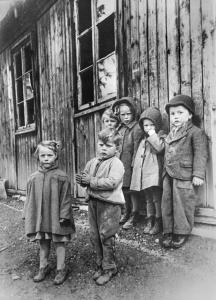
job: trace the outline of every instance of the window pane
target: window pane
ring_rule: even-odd
[[[91,27],[92,26],[91,13],[91,0],[80,0],[78,1],[78,5],[79,23],[79,33],[80,33],[86,29]]]
[[[24,95],[25,99],[33,98],[32,80],[32,78],[30,77],[32,77],[30,73],[28,73],[24,76],[23,81],[24,91]]]
[[[22,74],[22,69],[21,56],[21,52],[18,52],[15,56],[15,77],[17,78],[21,76]]]
[[[104,57],[115,50],[115,46],[114,19],[114,15],[111,15],[111,16],[107,18],[102,22],[98,24],[98,29],[99,39],[98,44],[99,42],[99,58],[103,58]]]
[[[97,0],[97,21],[101,21],[102,20],[112,13],[114,12],[115,8],[115,1],[113,0]]]
[[[20,103],[18,106],[18,121],[19,119],[18,127],[25,126],[24,115],[24,103]]]
[[[16,94],[17,98],[17,103],[22,102],[23,100],[23,85],[22,78],[21,78],[17,80],[16,83],[16,88],[17,96]]]
[[[83,72],[84,73],[80,74],[81,78],[82,94],[82,104],[85,104],[93,101],[94,97],[93,84],[93,70],[92,68],[88,70]]]
[[[98,79],[99,83],[98,96],[100,98],[111,95],[111,94],[116,93],[117,89],[116,80],[116,59],[115,54],[112,55],[102,61],[101,60],[98,64]]]
[[[31,55],[32,51],[31,49],[31,45],[30,44],[28,45],[24,48],[25,66],[25,72],[26,72],[32,69]]]
[[[30,124],[34,123],[34,103],[33,99],[29,100],[27,102],[27,118],[28,124]]]
[[[80,68],[83,69],[91,65],[92,65],[93,61],[92,54],[92,31],[90,30],[89,32],[80,38],[80,60],[81,58]]]

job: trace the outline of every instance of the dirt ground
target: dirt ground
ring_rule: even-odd
[[[45,281],[40,283],[34,283],[32,278],[37,271],[39,259],[38,245],[27,241],[24,235],[24,223],[21,217],[23,205],[22,201],[9,199],[5,201],[0,201],[0,300],[16,299],[48,300],[54,299],[105,300],[115,300],[119,299],[132,300],[201,300],[216,300],[216,240],[191,236],[188,242],[179,250],[163,250],[158,243],[160,236],[152,237],[142,234],[143,220],[133,229],[128,231],[120,231],[116,244],[116,255],[119,269],[119,273],[106,285],[102,287],[97,286],[92,279],[95,255],[89,242],[87,216],[87,211],[80,210],[74,211],[77,231],[72,242],[68,244],[67,250],[66,263],[70,271],[68,278],[62,286],[53,286],[53,280],[55,273],[55,252],[52,247],[50,261],[52,271]]]

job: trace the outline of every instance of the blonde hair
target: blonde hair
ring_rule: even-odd
[[[117,122],[116,127],[117,127],[120,122],[118,117],[113,111],[111,108],[107,108],[103,113],[101,118],[102,124],[104,121],[105,117],[108,117],[115,120]]]
[[[48,140],[44,141],[41,141],[38,145],[34,154],[38,159],[39,152],[41,147],[45,147],[53,151],[54,153],[57,157],[58,159],[60,149],[61,147],[61,142],[53,140]]]

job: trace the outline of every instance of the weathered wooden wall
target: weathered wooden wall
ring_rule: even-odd
[[[39,76],[40,80],[41,121],[42,139],[52,139],[61,140],[63,147],[60,160],[60,167],[65,170],[71,178],[73,184],[74,163],[73,150],[74,137],[73,118],[73,108],[72,104],[74,103],[73,94],[73,67],[72,63],[73,59],[72,46],[72,25],[71,10],[72,12],[71,2],[68,0],[63,1],[59,0],[56,4],[52,6],[50,10],[45,13],[41,19],[37,22],[38,38]]]
[[[215,140],[214,136],[216,116],[212,113],[212,105],[215,105],[215,52],[215,25],[216,21],[214,13],[215,5],[215,1],[193,0],[142,0],[136,1],[124,0],[119,2],[120,11],[119,20],[119,31],[124,33],[123,38],[125,42],[119,42],[119,53],[125,53],[125,57],[120,59],[120,64],[123,60],[125,73],[121,72],[120,75],[124,77],[119,79],[119,95],[132,95],[136,100],[141,110],[150,105],[154,105],[158,106],[163,114],[165,105],[175,94],[181,93],[193,96],[196,103],[196,112],[200,117],[209,139],[210,145],[210,157],[207,175],[207,188],[203,195],[201,206],[215,207],[215,186],[213,174],[216,164],[213,168],[213,151],[215,154]]]
[[[0,55],[0,177],[5,178],[9,180],[9,187],[16,188],[16,181],[15,148],[14,115],[13,104],[12,87],[11,72],[9,67],[10,65],[10,51],[8,50],[1,54]]]

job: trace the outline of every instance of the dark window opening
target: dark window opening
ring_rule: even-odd
[[[98,25],[99,45],[99,59],[104,57],[115,50],[115,40],[114,21],[114,14],[112,14],[112,15],[108,17],[100,23]]]
[[[26,72],[32,69],[31,55],[32,53],[31,47],[32,46],[28,45],[24,48],[25,64],[25,72]]]
[[[82,104],[86,104],[93,101],[94,99],[93,81],[93,70],[92,68],[86,71],[81,74],[81,78],[82,94]]]
[[[25,126],[24,111],[24,103],[20,103],[18,106],[19,121],[19,127],[24,126]]]
[[[33,98],[32,100],[28,100],[27,103],[27,113],[28,119],[27,123],[30,124],[34,123],[35,119],[34,121],[34,103]]]
[[[81,70],[91,65],[92,65],[93,61],[92,52],[92,31],[89,31],[89,32],[80,38],[80,57],[81,61],[80,68]]]
[[[18,103],[23,101],[23,82],[21,77],[20,80],[19,78],[16,82],[17,86],[17,101]]]
[[[79,0],[78,4],[79,20],[79,33],[80,33],[88,28],[92,26],[91,11],[91,1],[89,0]]]
[[[22,65],[21,56],[21,52],[18,52],[16,56],[15,57],[15,70],[16,78],[20,77],[22,74]]]

